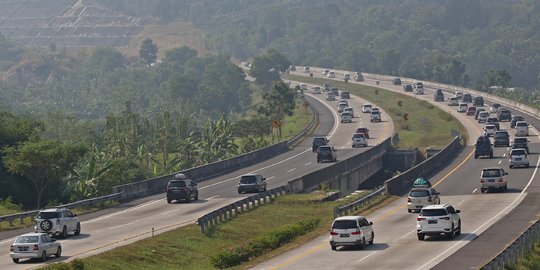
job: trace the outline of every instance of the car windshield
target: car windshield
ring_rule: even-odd
[[[483,111],[478,115],[482,117],[486,117],[490,114],[488,113]]]
[[[169,187],[186,187],[186,183],[183,181],[170,181],[169,183]]]
[[[337,220],[333,222],[332,229],[349,229],[358,228],[357,222],[354,220]]]
[[[514,143],[522,144],[527,143],[527,138],[515,138],[514,141]]]
[[[511,153],[512,156],[521,156],[526,155],[526,151],[523,149],[515,149],[517,150],[513,150]]]
[[[329,147],[319,147],[319,149],[318,149],[320,153],[331,153],[331,148]]]
[[[362,133],[358,134],[354,134],[353,137],[354,138],[364,138],[364,134],[360,134]]]
[[[493,104],[492,107],[494,108],[498,108],[502,105],[495,103],[497,104]]]
[[[313,144],[320,145],[322,145],[326,143],[324,138],[315,138],[313,142]]]
[[[359,128],[358,127],[357,132],[362,133],[362,132],[366,132],[368,130],[365,128]]]
[[[60,213],[58,212],[39,212],[37,218],[42,219],[47,219],[60,218]]]
[[[430,195],[428,190],[412,190],[409,195],[409,196],[414,197],[428,197]]]
[[[370,114],[374,115],[378,115],[381,113],[378,111],[372,111],[372,113]]]
[[[482,175],[482,177],[500,177],[501,175],[500,170],[496,169],[486,169],[488,170],[483,170]]]
[[[447,215],[447,213],[445,209],[422,209],[420,215],[423,216],[442,216]]]
[[[495,126],[491,125],[489,125],[485,127],[487,130],[491,130],[495,129]]]
[[[505,138],[509,137],[508,133],[506,132],[497,132],[495,135],[496,138]]]
[[[15,243],[21,244],[30,243],[38,243],[38,236],[19,236],[15,241]]]
[[[524,127],[528,126],[528,124],[524,122],[519,122],[515,125],[519,127]]]
[[[243,184],[251,184],[256,183],[256,177],[254,176],[242,176],[240,180],[240,183]]]
[[[362,107],[367,108],[371,108],[373,106],[369,105],[365,105]]]

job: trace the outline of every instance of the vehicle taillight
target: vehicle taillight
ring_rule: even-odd
[[[442,217],[438,219],[445,220],[450,220],[450,217]]]
[[[359,230],[352,232],[351,235],[360,235],[361,233],[361,231]]]
[[[330,234],[333,235],[338,235],[338,233],[337,232],[331,231]]]
[[[432,196],[428,197],[428,202],[432,202],[432,197],[430,197]]]
[[[501,178],[497,181],[499,182],[503,182],[503,178]]]
[[[427,219],[422,217],[417,217],[417,221],[421,221]]]
[[[12,244],[10,247],[10,252],[14,252],[14,248]]]
[[[485,179],[481,179],[480,181],[481,183],[485,183],[487,181]]]
[[[406,201],[411,202],[411,197],[408,197],[408,200]]]
[[[39,249],[38,245],[36,243],[33,247],[34,252],[35,251],[38,251]]]

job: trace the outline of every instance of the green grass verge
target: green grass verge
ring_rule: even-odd
[[[217,254],[243,246],[254,241],[260,241],[270,234],[278,234],[289,229],[296,224],[300,224],[307,221],[318,220],[317,225],[304,235],[296,235],[296,241],[285,244],[276,250],[268,251],[259,257],[253,258],[248,262],[232,269],[243,269],[266,260],[272,257],[303,244],[327,231],[333,219],[333,209],[337,202],[320,203],[321,194],[299,194],[279,197],[272,203],[242,214],[229,222],[219,224],[209,236],[201,234],[198,226],[191,225],[160,234],[154,237],[141,240],[135,243],[77,261],[77,265],[84,264],[83,268],[77,269],[214,269],[212,259]],[[375,202],[358,211],[365,214],[377,207],[381,207],[396,197],[381,197]],[[62,263],[53,265],[43,269],[74,269],[73,264],[66,265]]]
[[[319,78],[311,78],[302,76],[286,74],[284,77],[289,80],[298,81],[320,85],[324,82],[327,82],[341,90],[345,89],[358,96],[370,101],[387,112],[394,122],[395,131],[399,133],[399,142],[397,146],[403,148],[414,148],[418,147],[422,150],[429,146],[442,147],[447,145],[454,138],[450,135],[452,130],[459,131],[463,137],[467,137],[467,132],[465,128],[456,118],[426,101],[419,100],[403,94],[373,87],[356,84],[337,81],[331,81]],[[405,114],[407,114],[407,120],[403,119]]]
[[[540,269],[540,243],[536,243],[533,248],[526,257],[519,261],[518,264],[511,266],[505,266],[505,269],[514,270],[533,270]]]

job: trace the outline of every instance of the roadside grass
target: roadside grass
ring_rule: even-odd
[[[533,270],[540,269],[540,243],[536,243],[533,248],[526,257],[520,260],[516,265],[506,266],[505,265],[505,269],[514,270]]]
[[[386,111],[392,119],[395,130],[399,135],[399,141],[397,146],[401,148],[414,148],[418,147],[423,153],[427,147],[433,146],[436,147],[444,147],[454,139],[451,134],[452,130],[460,132],[463,137],[467,137],[467,132],[465,128],[456,118],[426,101],[416,99],[402,94],[373,87],[356,84],[318,78],[313,78],[295,75],[287,74],[283,77],[290,80],[322,85],[322,83],[327,82],[341,90],[346,90],[371,102]],[[361,116],[364,118],[370,117],[366,114]],[[405,120],[405,114],[407,114],[407,120]],[[360,112],[354,112],[358,114],[363,114]]]
[[[85,267],[80,269],[215,269],[210,258],[221,251],[231,249],[261,236],[270,231],[278,230],[307,219],[320,219],[319,224],[315,229],[300,236],[293,241],[241,265],[231,268],[235,269],[244,269],[295,248],[319,236],[327,231],[333,219],[333,209],[339,202],[320,203],[321,194],[295,194],[277,198],[274,202],[242,214],[231,221],[217,225],[212,234],[208,236],[201,233],[198,225],[190,225],[149,238],[96,255],[81,260]],[[397,198],[391,196],[381,196],[379,199],[359,210],[358,213],[367,214],[371,210],[382,207]],[[52,265],[44,269],[71,269],[62,263]]]

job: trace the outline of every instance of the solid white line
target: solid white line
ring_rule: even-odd
[[[296,168],[294,168],[287,171],[287,173],[288,173],[292,172],[296,170]]]
[[[408,233],[400,237],[400,239],[402,239],[406,237],[412,233],[416,232],[416,230],[412,230],[414,231],[411,231]]]
[[[360,262],[377,253],[378,252],[374,252],[370,254],[363,258],[359,260],[356,261],[359,262]]]
[[[313,163],[314,162],[309,162],[304,165],[307,166]]]
[[[494,220],[500,216],[512,207],[516,207],[513,205],[516,204],[518,200],[520,200],[529,186],[530,186],[535,177],[537,172],[540,165],[540,157],[537,162],[536,167],[529,181],[526,186],[513,202],[506,207],[497,214],[478,227],[464,238],[459,241],[426,263],[418,269],[423,269],[432,263],[451,250],[465,241],[471,241],[475,237],[477,237],[476,233],[481,229]],[[538,138],[538,133],[534,132],[537,134]]]
[[[475,188],[472,192],[474,194],[478,189],[479,188]]]

